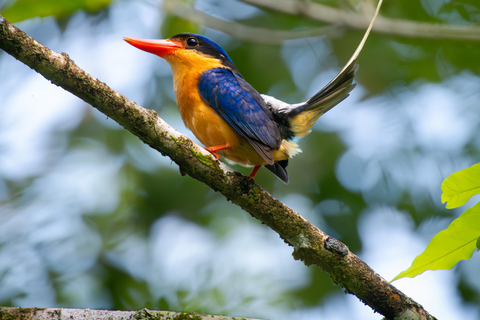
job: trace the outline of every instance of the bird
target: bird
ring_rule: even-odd
[[[244,78],[224,49],[219,45],[205,36],[191,33],[181,33],[166,39],[141,39],[124,37],[124,41],[137,48],[156,55],[166,60],[171,66],[177,106],[185,125],[217,160],[222,156],[238,164],[255,167],[248,178],[253,179],[262,165],[286,183],[290,180],[286,169],[289,158],[302,151],[293,139],[307,135],[319,117],[347,98],[355,86],[353,79],[358,68],[357,58],[369,34],[379,10],[382,0],[380,0],[370,24],[361,42],[352,56],[343,69],[324,87],[305,102],[290,104],[270,96],[258,93]]]

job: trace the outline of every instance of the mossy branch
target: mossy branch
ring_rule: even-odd
[[[294,248],[293,255],[295,259],[301,260],[307,265],[316,265],[329,274],[334,282],[389,319],[400,319],[407,315],[412,319],[435,319],[424,310],[422,306],[412,300],[381,277],[349,250],[344,244],[321,231],[306,220],[299,214],[282,203],[252,181],[231,169],[221,162],[215,160],[202,148],[175,130],[166,123],[153,111],[139,106],[81,69],[64,53],[56,53],[34,40],[0,16],[0,48],[41,74],[47,79],[85,101],[117,122],[150,146],[173,160],[179,167],[182,173],[187,174],[221,193],[228,199],[274,230],[290,245]]]
[[[0,320],[72,320],[76,319],[93,320],[261,320],[259,319],[206,315],[194,313],[182,313],[167,311],[153,311],[145,309],[138,311],[119,311],[101,310],[79,309],[72,309],[50,308],[46,309],[34,308],[24,308],[0,307]]]

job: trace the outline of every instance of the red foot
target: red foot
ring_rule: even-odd
[[[258,166],[255,166],[253,170],[249,176],[248,175],[249,180],[252,180],[254,178],[258,171],[261,166],[257,165]]]
[[[217,159],[221,158],[220,157],[216,152],[222,150],[229,149],[229,146],[225,145],[218,145],[220,146],[205,147],[205,149],[213,155]]]

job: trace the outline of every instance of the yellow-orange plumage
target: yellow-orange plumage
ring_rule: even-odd
[[[176,100],[179,111],[186,127],[190,129],[201,143],[207,147],[225,145],[229,148],[218,152],[218,154],[228,159],[241,164],[259,166],[267,164],[265,160],[251,145],[247,140],[239,134],[210,106],[201,98],[198,89],[199,78],[203,72],[210,69],[224,67],[219,60],[191,50],[178,50],[173,53],[163,58],[171,65],[173,75],[174,89],[176,93]],[[280,161],[289,157],[288,145],[286,141],[285,145],[282,144],[281,149],[273,151],[274,157],[274,161]]]
[[[245,81],[227,54],[218,44],[203,36],[186,33],[177,35],[165,40],[149,40],[125,38],[128,43],[140,49],[157,55],[165,59],[172,68],[177,105],[184,123],[216,158],[222,156],[239,164],[256,166],[249,177],[253,179],[260,166],[265,166],[284,182],[288,182],[288,174],[286,170],[288,158],[300,151],[296,143],[290,141],[295,137],[301,137],[307,135],[318,118],[346,98],[354,87],[353,78],[357,69],[356,60],[367,38],[380,7],[382,0],[380,0],[373,18],[359,46],[347,64],[332,81],[305,102],[291,105],[269,96],[261,95]]]

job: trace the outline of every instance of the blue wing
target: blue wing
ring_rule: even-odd
[[[263,99],[244,79],[225,68],[215,68],[205,71],[201,76],[199,82],[199,89],[201,97],[231,126],[242,136],[246,138],[250,143],[269,164],[274,164],[272,150],[279,150],[282,140],[280,130],[267,106]]]

